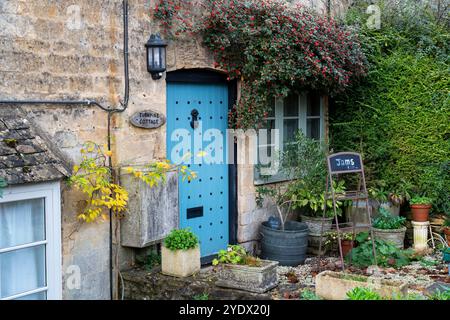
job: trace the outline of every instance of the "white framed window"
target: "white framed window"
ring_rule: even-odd
[[[324,115],[323,97],[315,93],[310,93],[304,92],[299,94],[295,93],[291,93],[285,98],[276,98],[271,101],[271,108],[266,120],[264,128],[269,129],[278,129],[279,135],[279,152],[282,153],[287,145],[295,138],[295,134],[300,130],[308,137],[320,140],[324,139],[325,126]],[[285,181],[290,179],[280,172],[270,177],[261,177],[259,166],[255,166],[255,175],[254,184],[257,185],[261,184]],[[266,148],[267,155],[270,157],[275,150],[275,145],[269,130],[266,144],[258,144],[258,155],[261,148]]]
[[[52,300],[61,299],[62,295],[61,256],[61,225],[60,202],[60,182],[52,182],[9,187],[3,192],[3,196],[0,200],[0,300]]]

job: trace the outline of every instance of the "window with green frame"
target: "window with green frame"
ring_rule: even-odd
[[[300,130],[308,137],[320,140],[324,138],[325,126],[324,116],[323,97],[315,93],[291,93],[285,98],[276,98],[271,101],[271,109],[262,128],[267,130],[267,140],[265,144],[258,140],[258,156],[266,151],[268,157],[273,157],[275,162],[277,157],[276,155],[282,153],[286,147],[294,138],[296,133]],[[268,183],[279,182],[289,180],[287,176],[281,172],[271,175],[262,175],[260,170],[270,167],[273,163],[255,165],[254,184],[257,185]],[[279,150],[276,150],[275,140],[276,136],[272,133],[271,129],[278,129]]]

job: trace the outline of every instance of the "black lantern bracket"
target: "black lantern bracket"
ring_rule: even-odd
[[[167,42],[161,38],[160,33],[155,33],[157,34],[152,34],[146,44],[145,44],[147,56],[147,70],[151,75],[153,80],[157,80],[161,78],[163,74],[166,70],[166,52]]]

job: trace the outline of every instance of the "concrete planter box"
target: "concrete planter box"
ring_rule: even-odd
[[[276,268],[280,264],[276,261],[262,260],[262,266],[259,267],[244,265],[224,264],[220,266],[218,277],[215,285],[222,287],[237,289],[258,293],[263,293],[277,286],[278,282]]]
[[[341,273],[329,271],[324,271],[316,276],[316,294],[322,298],[328,300],[347,300],[347,292],[352,290],[357,287],[369,288],[381,295],[383,297],[391,298],[394,295],[407,295],[407,284],[400,281],[396,281],[358,275],[354,275],[346,273]]]
[[[401,227],[403,228],[390,230],[380,229],[373,228],[374,236],[377,239],[393,242],[399,249],[403,249],[404,247],[404,242],[406,230],[406,227]]]
[[[200,271],[200,249],[198,245],[195,249],[184,250],[178,250],[174,251],[167,249],[163,244],[161,247],[161,270],[163,274],[178,277],[186,277]]]

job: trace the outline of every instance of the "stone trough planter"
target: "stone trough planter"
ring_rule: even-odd
[[[389,230],[373,228],[374,238],[394,243],[397,248],[402,249],[404,248],[404,243],[406,231],[406,227],[403,227],[399,229],[391,229]]]
[[[354,275],[347,273],[343,273],[328,271],[324,271],[316,276],[316,294],[322,298],[328,300],[347,300],[347,292],[352,290],[357,287],[369,288],[378,293],[383,297],[391,298],[394,295],[407,295],[407,284],[403,282],[359,275]]]
[[[217,286],[248,291],[258,293],[263,293],[277,286],[278,285],[278,281],[276,269],[279,263],[277,261],[261,260],[262,264],[261,266],[236,265],[232,264],[224,264],[220,266],[218,277],[216,284]]]

